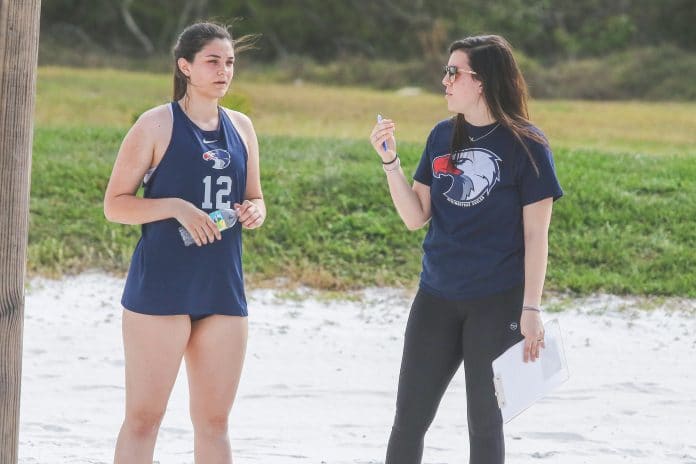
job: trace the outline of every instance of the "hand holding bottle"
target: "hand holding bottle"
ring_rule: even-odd
[[[195,221],[187,226],[180,218],[179,220],[182,224],[179,231],[185,246],[189,246],[195,243],[199,246],[204,244],[211,243],[216,239],[222,239],[221,232],[235,225],[237,221],[237,212],[233,209],[221,209],[212,212],[202,218],[198,217],[199,223]],[[193,230],[194,234],[188,231]]]

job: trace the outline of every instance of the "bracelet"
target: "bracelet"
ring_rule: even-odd
[[[524,310],[528,310],[537,312],[541,312],[541,308],[539,307],[528,305],[524,305],[522,309],[524,312]]]
[[[398,153],[395,153],[395,156],[391,161],[387,162],[382,161],[382,164],[385,165],[389,165],[397,161],[398,157]]]
[[[393,163],[394,163],[394,161],[391,162],[383,165],[382,167],[383,169],[387,174],[394,171],[398,170],[400,167],[400,160],[397,155],[395,159],[395,165],[390,169],[387,168],[387,166]]]

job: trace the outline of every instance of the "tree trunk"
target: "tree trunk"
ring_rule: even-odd
[[[247,8],[251,16],[254,17],[261,26],[264,31],[263,36],[268,39],[268,40],[274,49],[279,59],[284,60],[288,58],[289,54],[287,50],[282,43],[282,42],[273,31],[272,27],[263,27],[266,23],[267,16],[259,13],[254,1],[250,0],[245,0],[244,4]]]
[[[19,406],[20,397],[25,274],[29,203],[29,194],[34,102],[40,14],[40,0],[0,0],[0,464],[16,464],[18,460]]]
[[[133,0],[123,0],[120,9],[123,20],[128,29],[143,47],[147,55],[151,55],[154,51],[154,46],[146,34],[138,26],[130,12],[130,6]]]

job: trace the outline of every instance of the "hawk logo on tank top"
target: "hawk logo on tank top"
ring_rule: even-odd
[[[229,165],[231,161],[231,157],[230,153],[226,150],[222,149],[215,149],[204,152],[202,155],[203,160],[208,161],[212,161],[213,163],[212,168],[219,170],[224,169]]]
[[[432,171],[435,178],[447,176],[452,179],[451,187],[443,194],[451,204],[463,207],[469,207],[480,203],[486,199],[495,185],[500,181],[500,158],[491,151],[481,148],[473,148],[460,151],[451,156],[448,154],[436,157],[432,164]]]

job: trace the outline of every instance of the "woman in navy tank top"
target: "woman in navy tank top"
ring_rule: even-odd
[[[190,395],[190,409],[194,432],[195,462],[232,463],[227,421],[241,375],[247,340],[247,312],[242,269],[242,230],[259,228],[267,217],[260,182],[258,143],[251,121],[244,114],[218,106],[219,99],[226,94],[233,76],[235,54],[246,39],[234,40],[226,28],[212,23],[197,23],[183,30],[174,49],[174,101],[147,111],[137,120],[122,142],[105,195],[104,210],[107,220],[125,224],[141,224],[142,234],[133,255],[122,298],[126,385],[126,412],[115,449],[115,463],[152,463],[156,437],[181,361],[185,359]],[[208,213],[224,209],[236,211],[238,223],[222,232]],[[185,246],[180,231],[182,227],[191,235],[195,246]],[[135,195],[141,183],[144,187],[143,199]]]
[[[553,202],[563,194],[556,176],[551,151],[541,131],[530,123],[527,110],[527,88],[508,43],[501,36],[476,36],[453,42],[442,81],[447,107],[455,116],[434,125],[410,185],[401,169],[394,138],[395,122],[388,119],[379,122],[372,131],[370,141],[382,160],[394,205],[406,225],[411,231],[430,223],[423,245],[423,260],[419,287],[407,323],[397,397],[397,408],[384,464],[419,464],[422,458],[425,433],[433,420],[446,387],[461,364],[465,367],[470,464],[503,464],[505,452],[502,419],[495,395],[491,362],[509,347],[524,338],[524,361],[536,360],[544,344],[544,330],[539,312],[548,256],[548,233]]]

